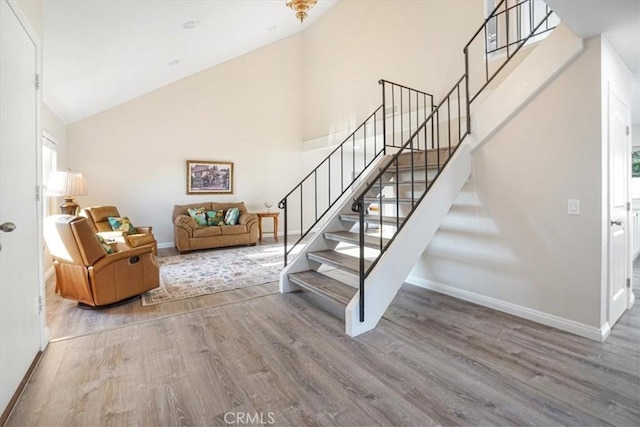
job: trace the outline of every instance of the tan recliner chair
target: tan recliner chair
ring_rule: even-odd
[[[131,248],[135,248],[145,246],[149,246],[152,248],[154,255],[157,255],[157,243],[153,234],[151,226],[140,226],[134,225],[138,233],[136,234],[125,234],[121,231],[113,231],[111,225],[108,220],[109,217],[121,217],[116,206],[96,206],[86,208],[82,210],[81,215],[87,218],[91,227],[95,233],[100,235],[107,240],[113,240],[124,243]]]
[[[91,228],[86,218],[69,215],[55,215],[44,219],[44,238],[53,257],[56,280],[56,288],[63,297],[75,300],[85,307],[98,307],[121,303],[159,286],[159,266],[150,246],[129,249],[122,245],[123,250],[108,255]]]

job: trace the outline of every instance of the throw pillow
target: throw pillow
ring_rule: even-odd
[[[224,221],[226,225],[236,225],[240,215],[239,212],[239,208],[235,207],[227,210]]]
[[[114,231],[121,231],[127,234],[137,234],[137,231],[133,225],[130,221],[128,217],[108,217],[108,220],[111,226]]]
[[[101,235],[96,235],[97,239],[100,243],[106,252],[107,254],[111,254],[114,252],[113,248],[109,245]]]
[[[207,221],[205,213],[205,208],[203,207],[199,207],[201,208],[192,209],[188,209],[188,212],[190,216],[194,219],[199,226],[205,226],[207,225]]]
[[[207,225],[212,226],[216,226],[220,225],[224,223],[224,211],[222,210],[217,210],[215,211],[209,211],[206,213],[207,219]]]

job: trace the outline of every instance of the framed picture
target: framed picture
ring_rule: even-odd
[[[187,194],[233,194],[233,162],[214,161],[187,160]]]

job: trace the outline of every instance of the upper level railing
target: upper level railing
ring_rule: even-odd
[[[502,0],[496,7],[464,48],[465,60],[465,72],[443,99],[418,128],[354,199],[352,210],[359,213],[359,320],[364,322],[365,306],[365,279],[369,274],[436,181],[463,140],[471,132],[470,111],[472,102],[494,79],[516,53],[532,38],[552,29],[556,26],[549,21],[553,13],[545,4],[537,0],[522,0],[515,2]],[[377,256],[365,264],[365,224],[367,207],[374,203],[379,204],[378,214],[381,225]],[[396,176],[394,194],[391,198],[382,192],[384,176]],[[477,89],[470,84],[479,66],[470,63],[476,57],[482,58],[480,63],[484,66],[484,76],[476,82]],[[395,229],[390,238],[383,238],[382,223],[395,225]],[[400,201],[400,182],[409,189],[409,196]],[[416,152],[423,147],[436,148],[435,155]],[[409,165],[401,165],[399,156],[404,153],[409,153]],[[479,55],[474,56],[475,43],[481,43]],[[491,56],[497,53],[504,56],[493,62]],[[409,177],[399,180],[401,170]],[[440,158],[446,154],[446,160]],[[502,26],[503,32],[498,31]]]
[[[284,264],[287,265],[289,256],[297,246],[325,216],[330,209],[350,190],[367,168],[382,154],[387,153],[387,147],[400,147],[400,141],[418,128],[433,108],[433,95],[385,80],[381,80],[383,103],[337,146],[279,202],[279,208],[284,210]],[[291,242],[290,237],[295,234],[296,238]]]

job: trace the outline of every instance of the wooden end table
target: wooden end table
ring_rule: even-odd
[[[263,218],[273,218],[273,231],[272,233],[276,242],[278,242],[278,222],[279,212],[257,212],[259,231],[259,240],[262,244],[263,236],[263,231],[262,222]]]

